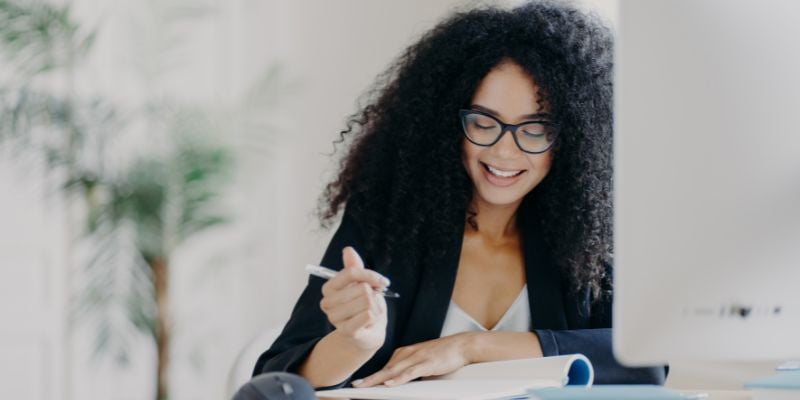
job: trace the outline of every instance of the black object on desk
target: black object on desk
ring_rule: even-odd
[[[253,378],[241,387],[234,396],[232,400],[316,400],[315,392],[311,386],[306,380],[299,376],[294,374],[283,372],[272,372],[259,375]]]

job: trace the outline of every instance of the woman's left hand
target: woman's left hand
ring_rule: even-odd
[[[383,369],[363,379],[352,381],[353,387],[362,388],[382,384],[389,386],[396,386],[410,381],[420,377],[443,375],[454,371],[472,362],[468,354],[470,340],[476,332],[467,332],[444,337],[396,349],[389,361]]]

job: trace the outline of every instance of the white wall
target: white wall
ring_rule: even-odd
[[[0,263],[0,353],[0,398],[37,399],[58,398],[63,388],[61,384],[63,336],[64,275],[64,264],[59,251],[61,219],[58,198],[48,198],[45,188],[35,181],[42,176],[16,168],[0,157]]]

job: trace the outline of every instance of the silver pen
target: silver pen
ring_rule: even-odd
[[[319,277],[327,280],[333,278],[338,272],[325,267],[308,264],[305,268],[307,272],[311,275]],[[398,298],[401,296],[399,294],[390,290],[386,286],[384,289],[380,291],[381,295],[388,298]]]

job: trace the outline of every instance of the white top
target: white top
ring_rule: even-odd
[[[447,336],[462,332],[471,331],[507,331],[528,332],[530,327],[530,309],[528,305],[528,297],[527,284],[525,284],[517,297],[499,321],[490,329],[485,328],[451,300],[448,309],[440,336],[441,337]]]

